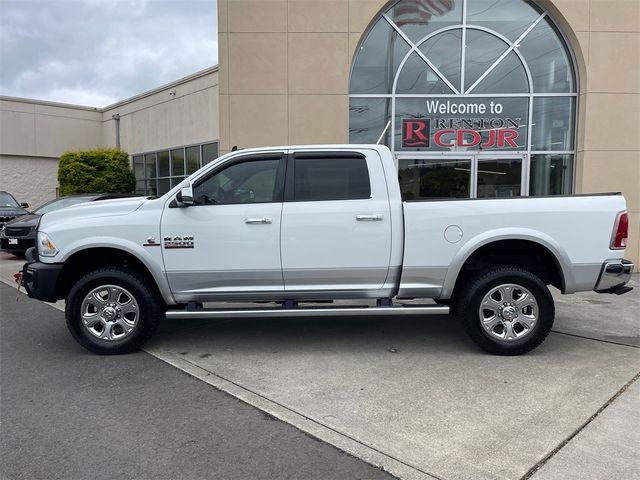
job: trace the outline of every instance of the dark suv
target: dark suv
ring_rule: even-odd
[[[95,201],[121,198],[125,197],[138,196],[137,194],[109,193],[97,194],[90,194],[76,195],[59,198],[46,203],[36,209],[31,213],[24,211],[19,218],[14,218],[3,225],[0,225],[0,250],[8,252],[17,255],[23,255],[28,248],[35,246],[36,234],[37,227],[41,216],[46,213],[77,204]],[[2,194],[7,192],[0,192],[0,199]],[[27,207],[28,205],[22,204]]]
[[[5,223],[9,222],[17,217],[25,215],[29,213],[26,209],[30,206],[26,203],[20,204],[11,194],[5,191],[0,191],[0,230]]]

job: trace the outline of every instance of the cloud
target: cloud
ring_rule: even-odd
[[[215,0],[0,0],[0,94],[101,107],[217,64],[217,8]]]

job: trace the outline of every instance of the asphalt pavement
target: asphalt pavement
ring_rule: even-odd
[[[5,479],[244,479],[390,479],[394,477],[214,388],[143,352],[128,355],[107,357],[90,354],[76,344],[67,332],[62,312],[48,305],[27,299],[23,294],[16,302],[16,290],[0,283],[0,478]]]

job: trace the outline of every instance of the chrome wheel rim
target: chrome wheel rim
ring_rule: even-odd
[[[105,285],[92,289],[85,297],[81,306],[81,318],[83,326],[91,335],[105,341],[117,341],[123,339],[131,334],[138,322],[140,315],[138,303],[135,298],[128,290],[116,285]]]
[[[534,295],[527,289],[520,285],[514,284],[504,284],[492,288],[482,299],[479,310],[479,319],[483,329],[491,338],[504,342],[512,342],[526,337],[533,331],[539,315],[539,307]]]

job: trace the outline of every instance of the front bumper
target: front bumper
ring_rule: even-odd
[[[598,281],[594,289],[598,293],[611,293],[622,294],[632,290],[632,288],[626,286],[630,279],[634,269],[634,264],[630,261],[621,259],[604,262]]]
[[[3,235],[0,238],[0,250],[12,253],[16,252],[20,253],[24,253],[28,249],[35,246],[35,238],[11,237],[7,237]]]
[[[58,279],[64,264],[44,264],[31,259],[23,265],[22,274],[22,283],[29,297],[48,302],[56,302],[58,299],[56,294]]]

